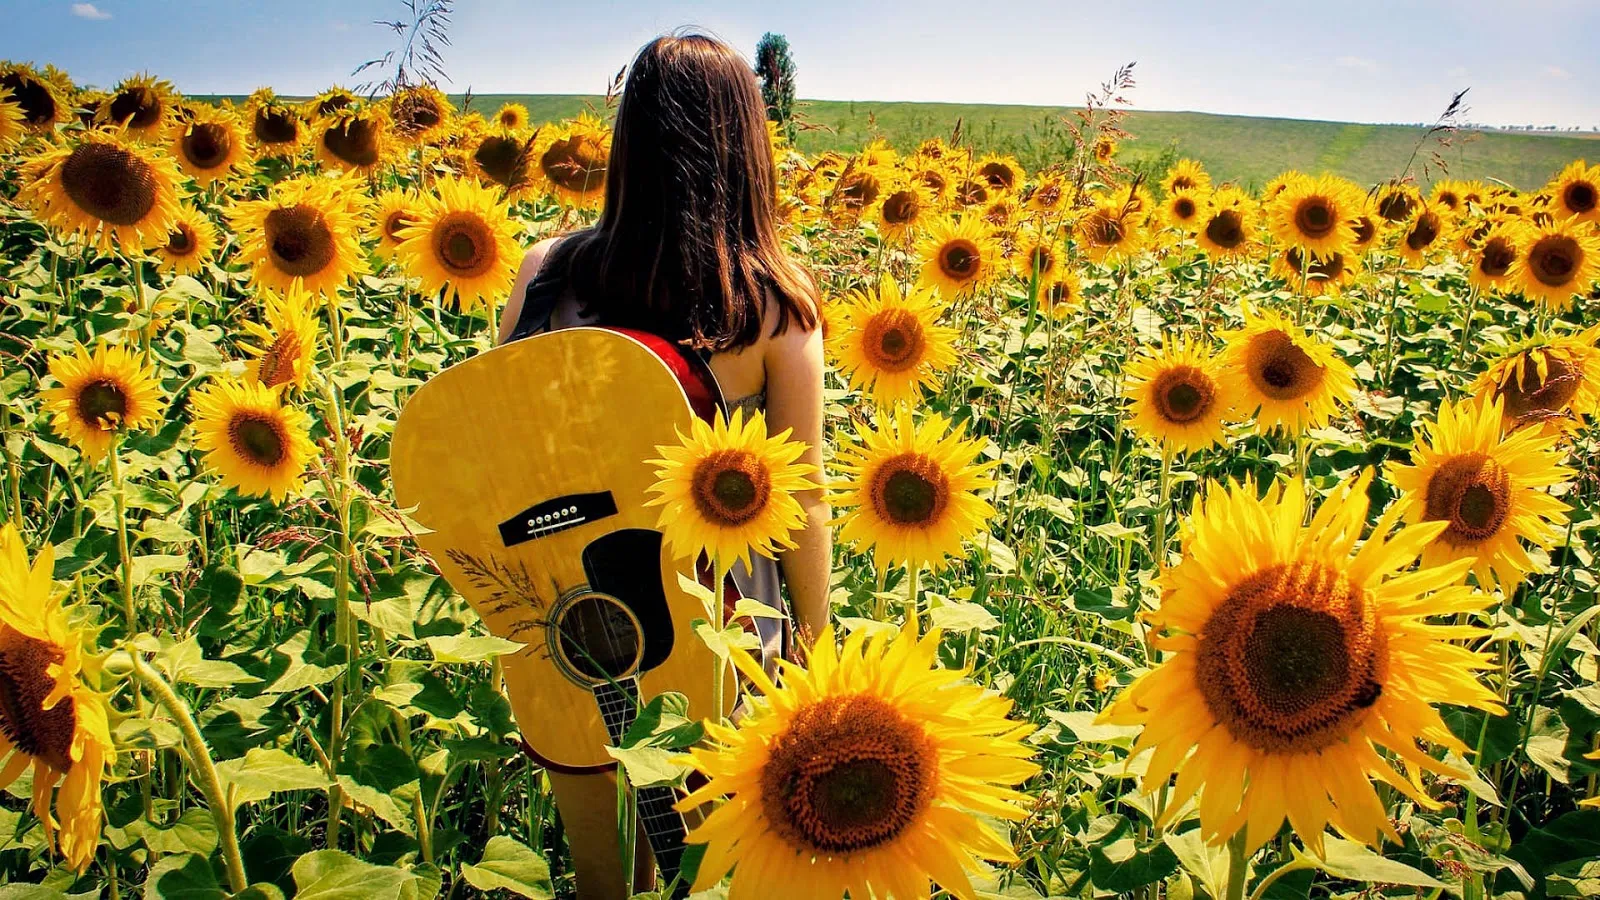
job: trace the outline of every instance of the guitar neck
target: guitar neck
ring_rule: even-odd
[[[670,881],[678,876],[684,848],[685,827],[681,815],[675,808],[677,794],[671,787],[659,785],[635,789],[638,820],[645,833],[664,879]],[[636,719],[639,705],[639,691],[636,678],[629,677],[595,685],[593,691],[613,746],[621,746],[628,730]],[[673,897],[687,897],[687,884],[680,882]]]

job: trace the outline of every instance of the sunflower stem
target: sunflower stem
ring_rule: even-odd
[[[1469,307],[1462,328],[1462,333],[1457,355],[1458,361],[1465,362],[1471,345],[1470,340],[1474,323],[1475,315],[1480,297],[1480,293],[1476,286],[1469,288]]]
[[[0,452],[4,453],[7,464],[7,480],[10,491],[10,514],[16,528],[21,532],[24,527],[21,494],[21,474],[19,462],[21,453],[12,455],[7,435],[11,422],[11,413],[10,404],[0,405]]]
[[[137,632],[137,625],[131,573],[131,556],[126,517],[125,487],[120,464],[120,444],[114,443],[109,454],[109,472],[113,485],[113,495],[117,534],[117,545],[120,567],[119,592],[125,623],[125,634],[131,636]]]
[[[192,767],[198,776],[196,780],[205,798],[218,829],[221,850],[227,869],[231,889],[235,894],[248,887],[237,838],[236,820],[203,737],[189,709],[160,674],[146,663],[131,643],[124,648],[132,661],[132,672],[171,714],[183,737]]]
[[[1315,864],[1303,856],[1298,856],[1275,869],[1260,881],[1250,895],[1249,900],[1262,900],[1265,896],[1267,891],[1277,880],[1290,873],[1307,869],[1315,868]],[[1230,868],[1230,891],[1232,883],[1232,872]]]
[[[716,634],[720,637],[725,626],[724,618],[725,590],[724,581],[725,575],[722,568],[720,553],[712,555],[713,596],[712,611]],[[723,719],[724,699],[724,682],[726,662],[713,654],[713,716],[719,724]]]
[[[919,605],[919,566],[908,563],[907,568],[908,591],[905,603],[905,610],[906,626],[915,634],[920,634]]]
[[[1248,855],[1246,851],[1246,831],[1241,827],[1230,839],[1228,844],[1229,858],[1228,881],[1224,900],[1243,900],[1247,877],[1247,869]]]

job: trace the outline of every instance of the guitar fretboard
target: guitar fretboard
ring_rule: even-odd
[[[681,815],[674,807],[678,796],[672,788],[660,785],[635,789],[637,817],[644,830],[664,879],[670,881],[678,876],[684,847],[683,840],[686,833]],[[613,746],[621,746],[628,730],[636,719],[639,705],[639,692],[637,679],[630,677],[594,685],[593,692]],[[679,883],[672,896],[679,898],[687,896],[687,884]]]

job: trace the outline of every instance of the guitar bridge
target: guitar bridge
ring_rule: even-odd
[[[618,510],[610,490],[590,493],[565,495],[541,502],[499,524],[503,545],[508,548],[585,524],[616,515]]]

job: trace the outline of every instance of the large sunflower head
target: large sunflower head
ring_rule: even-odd
[[[1474,240],[1469,237],[1465,261],[1471,266],[1468,274],[1469,282],[1481,290],[1500,292],[1511,288],[1516,284],[1514,269],[1528,243],[1528,229],[1521,219],[1502,216],[1484,219],[1481,224],[1482,233]],[[1481,225],[1475,225],[1469,230],[1476,232]]]
[[[1403,493],[1397,505],[1409,521],[1443,522],[1447,527],[1423,549],[1422,562],[1427,567],[1454,561],[1469,562],[1480,587],[1487,591],[1497,583],[1508,596],[1534,566],[1522,544],[1523,540],[1548,549],[1561,537],[1560,525],[1566,524],[1566,505],[1549,494],[1547,488],[1571,478],[1574,471],[1561,465],[1562,453],[1554,447],[1558,438],[1534,428],[1503,434],[1503,408],[1500,399],[1478,400],[1459,404],[1441,403],[1436,419],[1416,443],[1411,456],[1412,465],[1390,464],[1390,478]]]
[[[1082,213],[1075,225],[1074,232],[1077,245],[1083,254],[1093,261],[1111,264],[1136,257],[1146,244],[1149,232],[1141,224],[1142,217],[1132,203],[1108,197],[1100,201]]]
[[[264,323],[245,321],[243,328],[256,340],[255,344],[242,345],[243,350],[254,357],[246,371],[247,379],[269,388],[295,387],[303,390],[314,367],[319,327],[316,298],[303,290],[292,288],[281,296],[266,291],[263,305]]]
[[[58,848],[71,868],[82,873],[96,855],[104,821],[102,788],[106,770],[116,754],[109,727],[109,706],[105,696],[88,683],[97,674],[98,662],[89,656],[91,630],[74,625],[60,599],[52,597],[53,549],[46,544],[30,566],[20,533],[12,522],[0,527],[0,791],[10,787],[22,773],[32,768],[32,810],[44,827],[46,844]]]
[[[1162,216],[1166,226],[1183,233],[1194,233],[1203,224],[1209,224],[1208,219],[1202,219],[1207,207],[1203,193],[1189,191],[1174,191],[1169,193],[1162,207]]]
[[[51,425],[56,434],[66,439],[93,463],[105,458],[119,432],[145,430],[160,421],[165,405],[155,368],[141,360],[139,354],[123,347],[101,344],[92,353],[80,344],[72,355],[57,355],[50,360],[49,372],[59,385],[42,391],[46,409],[52,414]]]
[[[1473,396],[1493,395],[1503,406],[1503,425],[1507,431],[1530,426],[1548,433],[1560,433],[1600,413],[1600,350],[1595,347],[1600,338],[1600,324],[1581,333],[1561,336],[1539,335],[1515,346],[1493,361],[1472,386]]]
[[[1300,176],[1289,180],[1281,191],[1269,204],[1267,214],[1270,230],[1282,244],[1325,255],[1337,252],[1348,252],[1353,248],[1354,238],[1353,218],[1362,206],[1362,195],[1348,181],[1324,174],[1320,177]]]
[[[405,87],[393,95],[387,102],[394,134],[402,140],[415,145],[435,139],[448,129],[451,116],[455,109],[444,93],[429,84]]]
[[[231,111],[208,106],[199,108],[191,118],[175,120],[170,129],[169,152],[178,162],[183,171],[203,185],[225,180],[246,161],[246,135],[236,116]]]
[[[1012,194],[1020,190],[1024,179],[1024,172],[1020,163],[1012,156],[991,153],[979,160],[974,168],[974,173],[985,181],[992,193],[999,194]]]
[[[170,83],[146,74],[126,78],[116,86],[97,112],[97,123],[122,128],[125,135],[133,140],[155,142],[163,139],[179,118],[177,93]]]
[[[890,179],[883,187],[876,210],[876,217],[879,233],[886,240],[903,244],[914,236],[932,219],[934,212],[934,199],[930,190],[921,183],[901,175]]]
[[[496,126],[505,131],[513,133],[521,132],[530,125],[530,116],[527,107],[522,104],[514,102],[505,102],[494,115],[493,121]]]
[[[1401,229],[1396,249],[1402,259],[1414,267],[1422,266],[1436,249],[1444,245],[1449,223],[1447,210],[1429,201],[1419,201],[1412,216]]]
[[[599,121],[585,114],[577,119],[542,128],[532,152],[536,177],[547,191],[566,204],[579,207],[594,207],[600,205],[604,197],[612,134]]]
[[[1126,372],[1125,395],[1132,403],[1132,420],[1135,431],[1149,440],[1166,444],[1173,449],[1191,452],[1225,443],[1224,417],[1233,407],[1223,393],[1216,360],[1199,344],[1183,341],[1170,344],[1158,351],[1147,352],[1131,362]]]
[[[713,425],[695,417],[689,435],[679,434],[680,444],[656,447],[662,458],[650,461],[659,480],[649,489],[658,495],[646,503],[661,506],[659,526],[679,558],[696,558],[703,552],[714,562],[719,577],[738,563],[749,564],[751,550],[772,559],[780,548],[795,546],[789,535],[804,526],[806,516],[795,494],[817,488],[812,479],[816,467],[797,461],[809,449],[805,443],[789,440],[790,430],[769,436],[762,412],[745,419],[742,409],[736,409],[730,422],[719,412]]]
[[[934,222],[916,247],[917,255],[922,259],[920,281],[923,285],[936,288],[949,300],[988,283],[998,275],[999,253],[990,229],[979,217],[968,215],[958,219],[948,218]]]
[[[250,139],[258,158],[291,157],[298,153],[306,137],[306,122],[301,112],[293,105],[278,99],[270,88],[261,88],[251,94],[245,109],[250,129]]]
[[[310,176],[279,182],[265,199],[237,203],[229,214],[238,235],[243,258],[252,265],[255,283],[281,292],[288,291],[297,281],[314,293],[330,295],[366,269],[359,241],[359,215],[354,206],[354,188],[334,179]]]
[[[1309,427],[1325,427],[1340,403],[1348,403],[1357,390],[1353,371],[1330,347],[1273,311],[1256,312],[1246,308],[1244,328],[1226,334],[1227,344],[1221,360],[1224,391],[1234,399],[1241,414],[1257,411],[1257,429],[1263,432],[1282,427],[1295,434]]]
[[[376,252],[382,259],[394,259],[403,238],[404,229],[414,226],[422,220],[423,200],[410,190],[391,189],[382,192],[375,197],[371,206],[373,229],[377,238]]]
[[[1188,159],[1180,159],[1167,173],[1160,182],[1163,192],[1168,195],[1179,193],[1204,194],[1211,190],[1211,179],[1199,162]]]
[[[839,449],[839,466],[848,479],[833,502],[846,510],[840,518],[842,538],[872,551],[875,564],[881,572],[899,565],[942,568],[949,557],[962,555],[962,542],[982,530],[995,510],[979,493],[993,485],[985,473],[996,463],[977,463],[985,442],[966,438],[964,426],[951,427],[951,422],[936,414],[928,414],[919,425],[914,422],[909,408],[900,406],[892,417],[882,416],[876,429],[858,425],[858,442]]]
[[[445,298],[466,307],[509,293],[521,255],[508,209],[495,195],[475,181],[451,177],[438,181],[435,195],[425,201],[414,224],[401,230],[396,255],[411,276],[418,278],[424,293],[445,292]]]
[[[1196,242],[1209,257],[1225,260],[1249,256],[1254,251],[1256,223],[1254,205],[1244,192],[1232,187],[1224,187],[1212,193],[1206,200],[1195,230]]]
[[[341,107],[317,120],[313,130],[316,156],[326,168],[371,176],[389,163],[395,151],[389,118],[380,104],[355,102]]]
[[[283,404],[279,391],[258,380],[217,379],[191,395],[195,447],[202,452],[206,467],[226,485],[247,496],[269,496],[279,504],[298,486],[306,466],[316,450],[309,437],[310,418],[303,411]]]
[[[1567,166],[1547,188],[1553,200],[1554,213],[1557,218],[1574,217],[1581,221],[1600,222],[1600,166],[1586,166],[1584,161],[1578,160]]]
[[[1600,275],[1600,240],[1590,225],[1571,218],[1539,225],[1530,224],[1522,253],[1514,264],[1515,279],[1519,281],[1524,295],[1556,310],[1563,310],[1570,306],[1574,295],[1587,293]]]
[[[14,63],[0,63],[0,89],[9,89],[13,103],[17,104],[22,114],[23,122],[28,129],[40,132],[50,131],[67,119],[70,114],[66,99],[52,81],[30,66]]]
[[[193,275],[203,270],[205,263],[213,257],[219,246],[217,230],[208,216],[192,205],[181,206],[169,229],[167,241],[154,247],[153,252],[163,268],[176,274]]]
[[[25,165],[25,181],[18,196],[31,205],[40,220],[62,233],[80,236],[108,250],[113,244],[128,252],[164,242],[179,208],[179,169],[170,158],[129,143],[111,132],[86,132],[78,141],[45,151]]]
[[[1391,509],[1368,535],[1365,530],[1371,472],[1338,488],[1310,517],[1305,486],[1298,480],[1272,487],[1262,499],[1253,483],[1210,486],[1184,531],[1182,561],[1161,575],[1162,603],[1157,615],[1164,661],[1129,687],[1101,716],[1105,722],[1144,726],[1131,753],[1153,750],[1142,781],[1150,792],[1179,776],[1160,822],[1164,825],[1198,795],[1201,836],[1215,845],[1244,829],[1247,856],[1275,836],[1286,818],[1313,853],[1321,855],[1326,826],[1368,844],[1401,839],[1368,779],[1375,776],[1421,804],[1435,805],[1423,790],[1423,772],[1463,775],[1416,745],[1422,740],[1463,754],[1469,748],[1448,729],[1434,705],[1447,702],[1501,713],[1496,697],[1478,682],[1474,671],[1488,666],[1486,658],[1451,642],[1484,634],[1472,626],[1435,624],[1446,617],[1478,612],[1489,600],[1459,584],[1465,563],[1412,570],[1420,548],[1443,530],[1443,523],[1415,524],[1394,532],[1398,516]],[[1403,760],[1408,780],[1390,759]]]
[[[869,394],[879,406],[920,400],[922,387],[938,385],[940,374],[956,364],[955,329],[936,323],[945,306],[934,291],[923,288],[903,294],[894,278],[885,278],[877,291],[855,291],[834,315],[827,341],[831,355],[851,386]]]

